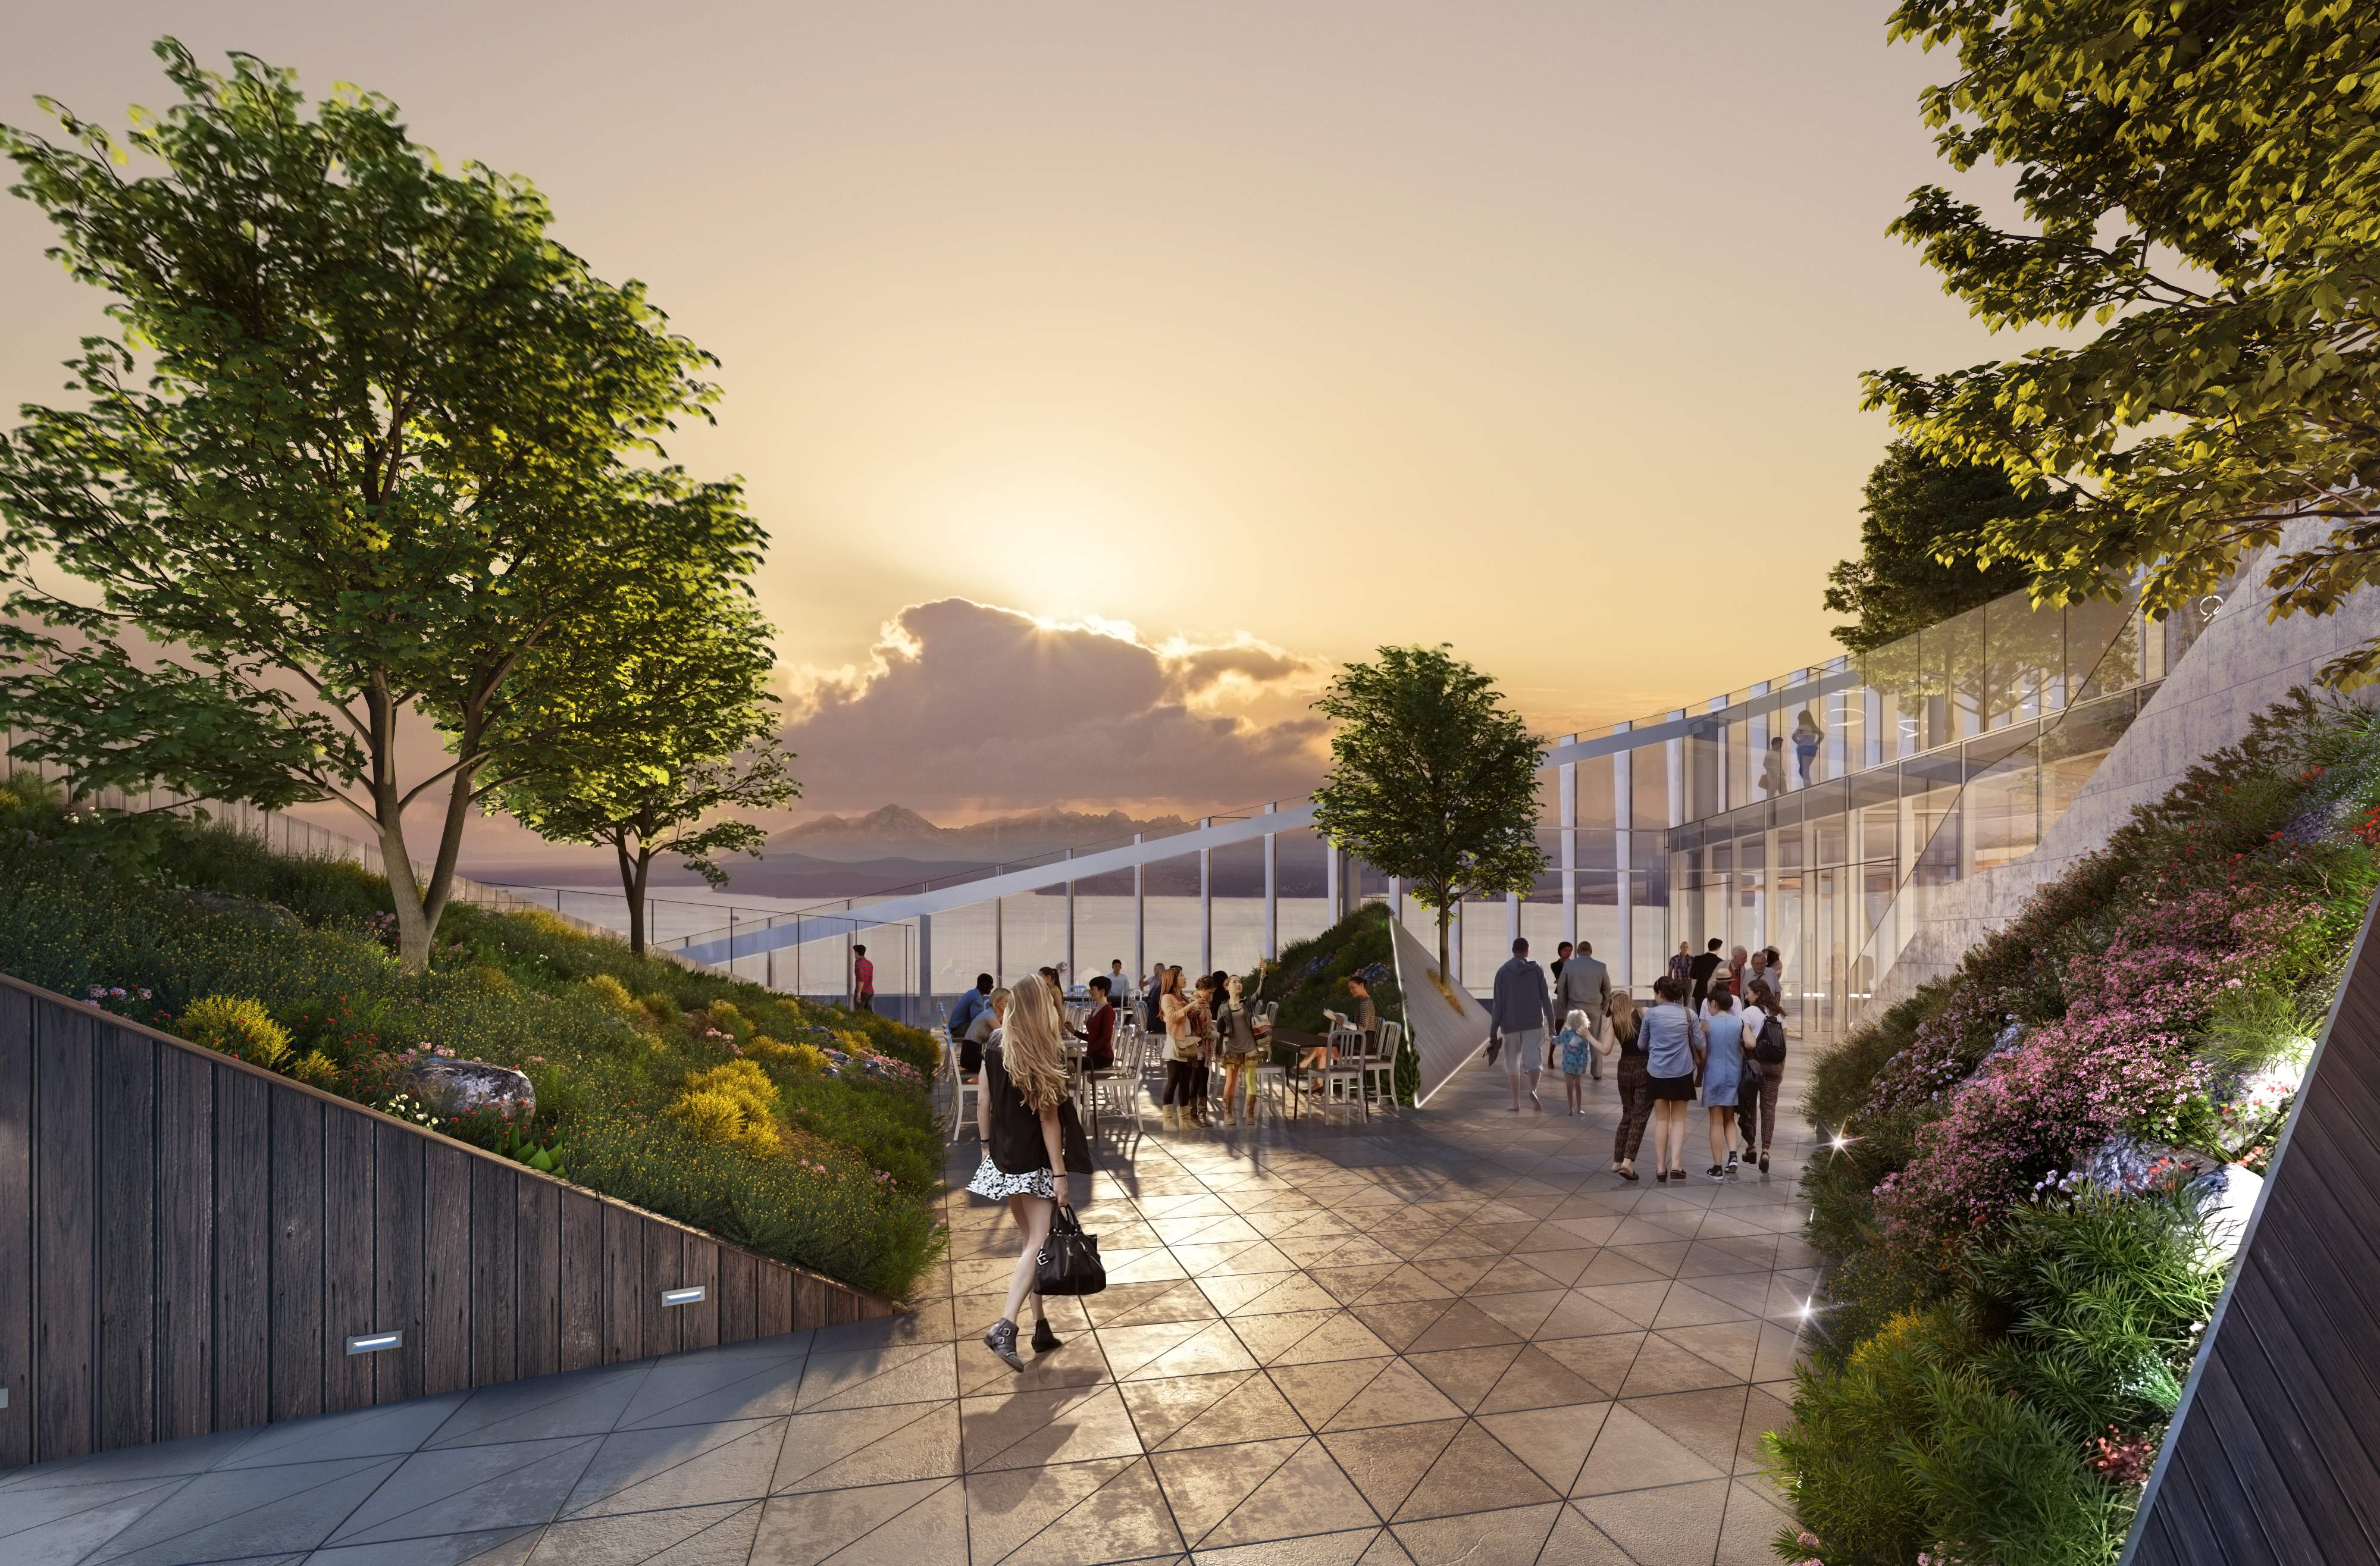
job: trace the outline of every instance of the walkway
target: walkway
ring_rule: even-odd
[[[1809,1137],[1800,1126],[1770,1180],[1628,1185],[1605,1172],[1615,1100],[1606,1081],[1585,1121],[1506,1112],[1501,1078],[1474,1068],[1418,1116],[1112,1145],[1081,1215],[1109,1258],[1110,1291],[1052,1315],[1065,1343],[1014,1377],[975,1342],[1008,1271],[1006,1220],[961,1194],[952,1197],[953,1249],[917,1315],[27,1469],[0,1478],[0,1564],[270,1562],[274,1566],[970,1566],[1144,1560],[1207,1566],[1765,1566],[1784,1516],[1761,1473],[1760,1432],[1783,1420],[1801,1306],[1813,1286],[1793,1186]],[[955,1154],[953,1178],[972,1171],[972,1141]]]

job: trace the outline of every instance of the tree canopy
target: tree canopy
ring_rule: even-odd
[[[738,593],[730,593],[690,626],[666,625],[621,661],[605,698],[633,709],[606,723],[625,737],[598,749],[561,747],[494,796],[523,823],[549,840],[608,846],[614,852],[627,904],[630,947],[642,956],[647,941],[645,900],[654,860],[674,856],[716,887],[728,879],[717,860],[729,853],[757,854],[768,835],[761,825],[722,812],[776,807],[798,795],[789,756],[780,747],[777,705],[766,684],[773,661],[771,628]],[[567,725],[552,720],[541,726],[558,732]]]
[[[698,481],[668,462],[659,441],[682,416],[709,417],[710,357],[673,332],[638,284],[608,284],[549,236],[550,210],[528,182],[468,163],[452,173],[409,138],[388,100],[347,88],[310,107],[289,72],[242,55],[220,76],[168,39],[156,50],[181,101],[117,138],[52,103],[64,143],[0,127],[20,194],[50,216],[69,273],[109,293],[117,336],[87,338],[71,368],[74,405],[28,407],[0,443],[0,550],[11,621],[0,639],[0,717],[30,736],[19,748],[67,764],[80,788],[150,784],[269,807],[335,799],[365,822],[382,851],[407,965],[426,964],[470,807],[546,755],[634,738],[637,707],[601,698],[622,662],[663,625],[696,621],[756,564],[765,540],[733,482]],[[450,754],[419,779],[402,776],[397,734],[408,717],[435,724]],[[404,815],[418,799],[440,808],[433,861],[417,880]]]
[[[2050,495],[2020,496],[2000,467],[1943,462],[1907,441],[1895,441],[1865,482],[1860,558],[1838,563],[1829,575],[1824,607],[1854,617],[1853,623],[1833,627],[1833,637],[1855,653],[1869,651],[2029,585],[2032,573],[2020,562],[2003,559],[1981,565],[1987,530],[1993,522],[2055,504]]]
[[[1547,864],[1536,841],[1536,774],[1543,748],[1488,677],[1441,647],[1381,647],[1377,662],[1346,664],[1315,706],[1334,722],[1331,768],[1316,796],[1318,830],[1381,872],[1406,880],[1418,901],[1438,914],[1439,973],[1447,973],[1449,921],[1459,896],[1527,891]]]
[[[1937,185],[1920,188],[1893,227],[1990,327],[2080,333],[2082,340],[1948,373],[1870,371],[1866,394],[1920,449],[1946,462],[1999,466],[2022,492],[2070,496],[2071,508],[1998,517],[1987,525],[1984,558],[2022,562],[2050,601],[2116,596],[2139,570],[2148,610],[2165,613],[2219,588],[2249,552],[2289,540],[2267,568],[2274,616],[2329,613],[2380,570],[2380,6],[2356,0],[2277,5],[2225,0],[2060,0],[2012,8],[1998,0],[1903,0],[1890,18],[1891,36],[1957,51],[1958,75],[1922,100],[1941,155],[1957,171],[2010,164],[2020,223],[2005,224]],[[2324,678],[2349,686],[2380,677],[2380,637],[2327,663]]]

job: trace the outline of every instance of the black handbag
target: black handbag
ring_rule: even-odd
[[[1095,1294],[1104,1290],[1107,1281],[1096,1237],[1084,1232],[1071,1206],[1058,1206],[1049,1234],[1036,1258],[1035,1291],[1044,1296]]]

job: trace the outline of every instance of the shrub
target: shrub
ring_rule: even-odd
[[[251,998],[209,995],[190,1003],[176,1021],[176,1031],[191,1041],[268,1069],[278,1070],[291,1058],[290,1033],[274,1021],[262,1003]]]
[[[941,1249],[941,1238],[929,1210],[917,1201],[882,1190],[867,1171],[822,1160],[757,1155],[735,1145],[708,1141],[674,1119],[603,1112],[579,1123],[569,1144],[572,1177],[627,1201],[705,1228],[766,1255],[810,1268],[897,1299],[904,1296]]]
[[[691,1076],[667,1112],[679,1123],[710,1141],[735,1146],[758,1154],[776,1152],[781,1144],[775,1115],[779,1099],[779,1087],[756,1063],[737,1059]]]
[[[290,1065],[288,1074],[297,1079],[326,1091],[337,1091],[338,1064],[320,1050],[309,1050]]]
[[[583,981],[607,1009],[625,1020],[640,1024],[647,1020],[647,1013],[615,977],[607,973],[596,973]]]
[[[805,1042],[787,1044],[763,1035],[755,1035],[745,1047],[754,1058],[800,1076],[817,1076],[824,1074],[828,1062],[822,1051],[814,1045]]]

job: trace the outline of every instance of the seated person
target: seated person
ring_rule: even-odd
[[[1112,1068],[1114,1062],[1113,1043],[1118,1012],[1108,1003],[1111,993],[1108,976],[1101,975],[1093,977],[1089,984],[1092,1004],[1084,1036],[1086,1042],[1085,1064],[1088,1070],[1098,1071]]]
[[[975,1016],[960,1050],[960,1069],[963,1075],[971,1076],[981,1070],[984,1051],[1003,1026],[1011,1002],[1011,991],[1004,987],[990,991],[986,1006]]]

